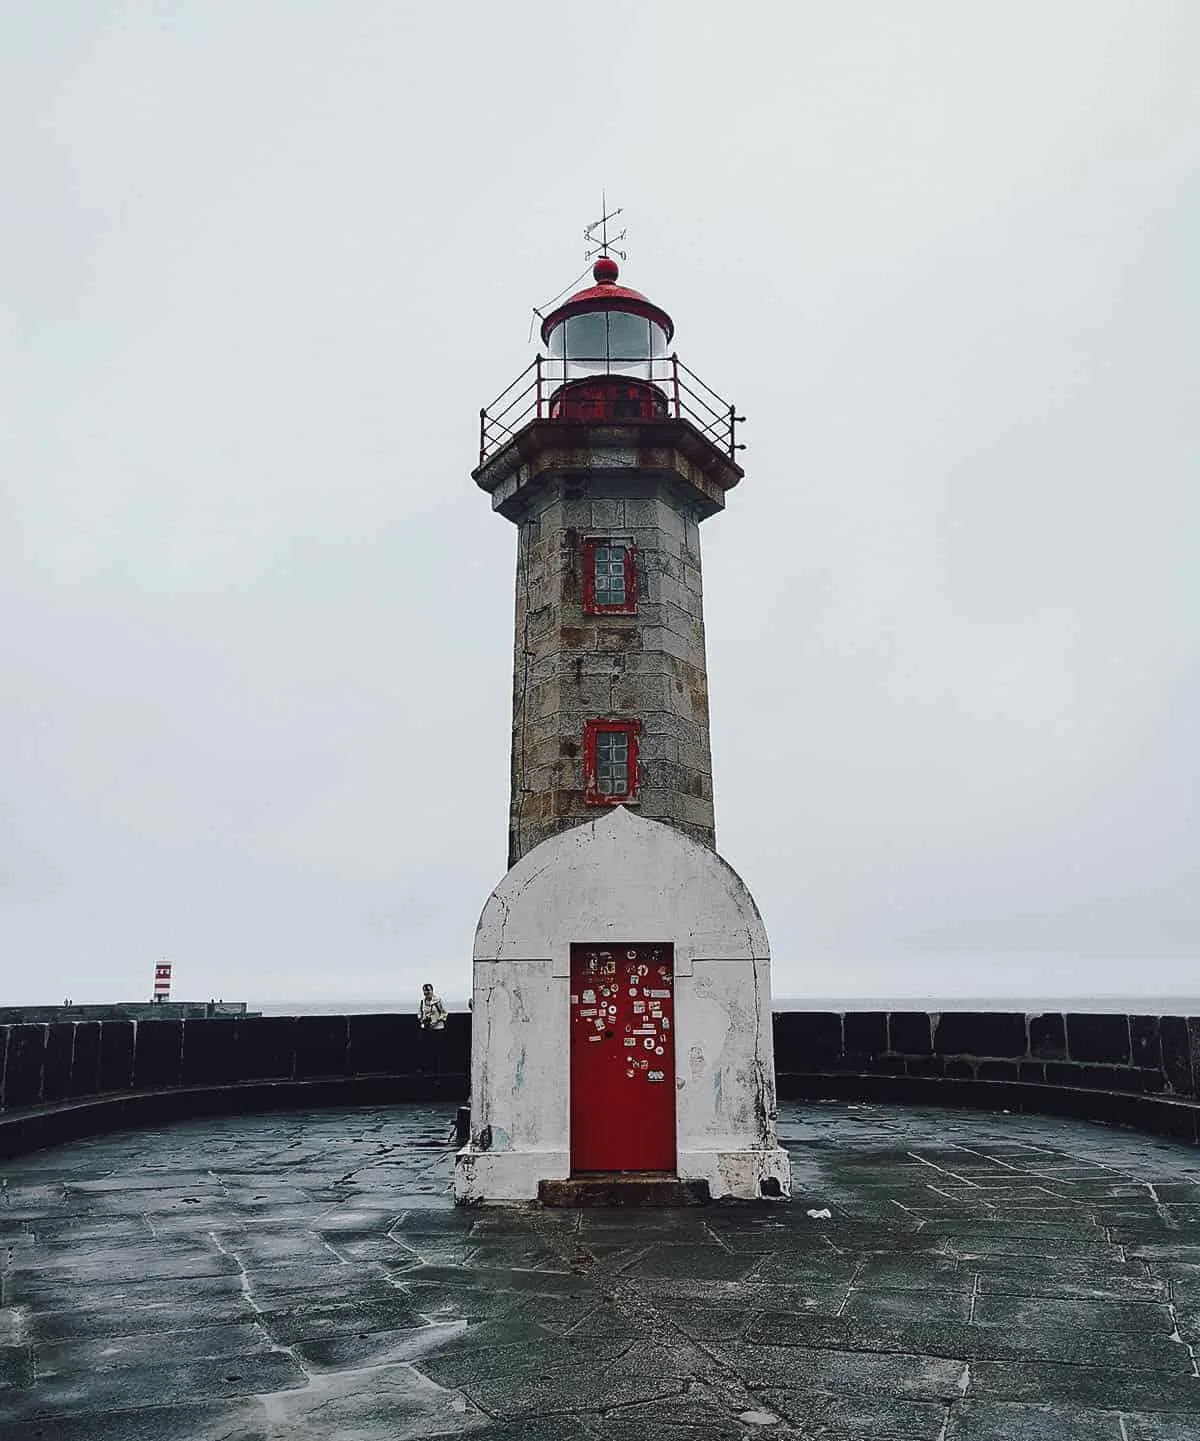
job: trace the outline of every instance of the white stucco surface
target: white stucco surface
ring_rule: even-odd
[[[486,903],[476,933],[474,961],[499,962],[540,956],[566,968],[571,941],[665,939],[664,927],[674,936],[677,975],[697,957],[745,960],[770,956],[765,928],[751,894],[734,870],[715,852],[662,823],[646,820],[629,807],[617,806],[600,817],[542,843],[512,867]],[[643,936],[637,927],[650,927]]]
[[[789,1189],[788,1155],[776,1144],[769,949],[765,929],[750,893],[731,867],[713,851],[664,824],[621,806],[535,847],[508,872],[484,906],[475,941],[471,1140],[458,1157],[455,1192],[460,1201],[533,1199],[538,1181],[570,1175],[569,955],[572,942],[670,943],[674,948],[677,1139],[679,1176],[707,1180],[713,1196],[751,1197]]]

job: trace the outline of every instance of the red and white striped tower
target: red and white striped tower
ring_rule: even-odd
[[[170,1000],[172,969],[172,962],[160,961],[155,967],[153,1001],[159,1003]]]

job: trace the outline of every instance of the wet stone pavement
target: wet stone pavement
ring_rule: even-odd
[[[468,1435],[487,1441],[698,1441],[707,1437],[820,1438],[843,1441],[1200,1441],[1200,1154],[1180,1145],[1082,1123],[877,1106],[797,1103],[784,1108],[780,1131],[794,1158],[794,1201],[655,1212],[452,1208],[450,1110],[422,1106],[204,1121],[86,1141],[0,1165],[0,1441],[376,1441]]]

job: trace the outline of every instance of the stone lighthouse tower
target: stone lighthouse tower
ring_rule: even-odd
[[[768,941],[747,887],[716,852],[699,529],[740,480],[735,412],[677,359],[671,316],[625,284],[605,246],[588,285],[548,315],[541,326],[545,352],[481,416],[480,461],[473,478],[517,529],[509,870],[484,907],[475,943],[471,1142],[458,1155],[455,1192],[459,1200],[567,1199],[608,1187],[635,1187],[643,1200],[787,1195],[789,1162],[776,1140]]]

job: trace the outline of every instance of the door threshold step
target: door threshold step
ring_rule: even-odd
[[[682,1180],[673,1174],[657,1172],[595,1172],[564,1179],[540,1180],[538,1190],[539,1203],[548,1207],[679,1207],[708,1204],[712,1198],[707,1180]]]

